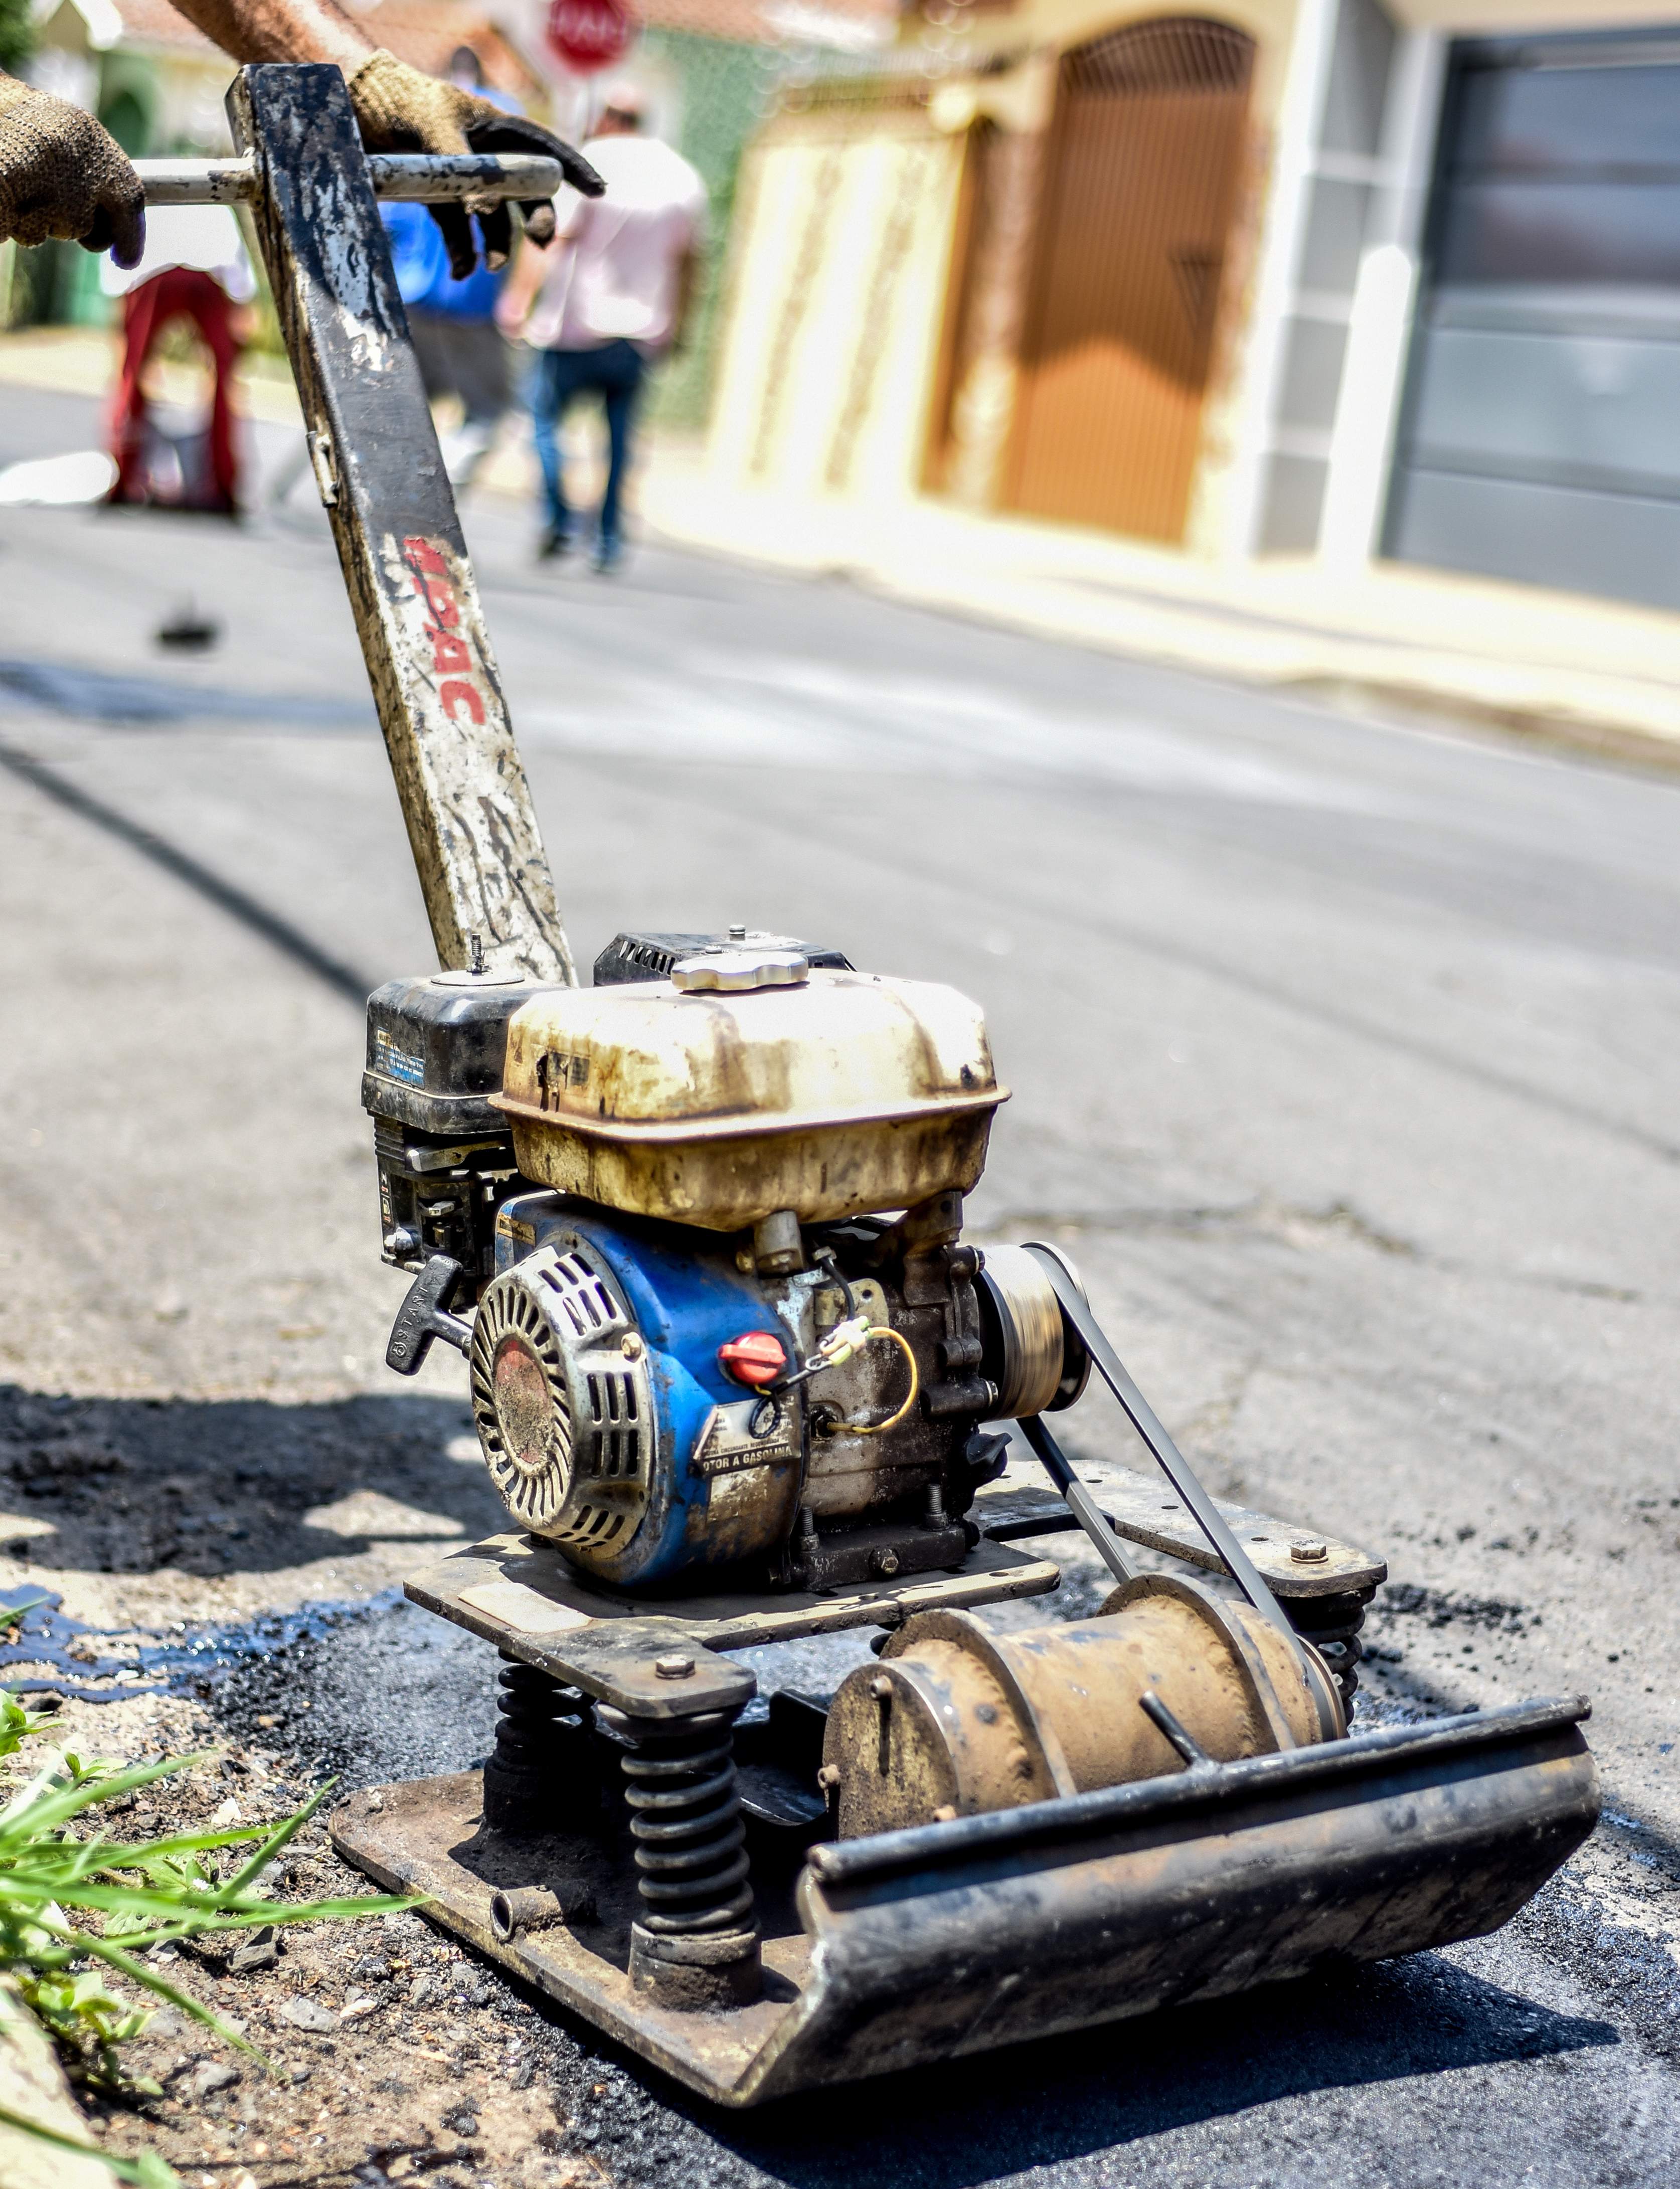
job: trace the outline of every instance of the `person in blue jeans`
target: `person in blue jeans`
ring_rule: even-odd
[[[573,542],[573,513],[567,501],[559,437],[567,411],[578,394],[597,394],[602,403],[608,436],[608,467],[602,498],[597,517],[594,563],[603,573],[616,567],[622,555],[621,500],[630,459],[631,425],[648,367],[643,353],[630,339],[621,337],[582,349],[540,349],[533,361],[529,387],[534,441],[542,476],[547,521],[537,552],[545,560],[566,553]]]
[[[608,475],[596,528],[593,567],[604,573],[616,568],[623,555],[622,496],[630,463],[636,407],[648,365],[682,342],[705,234],[706,193],[698,173],[671,148],[643,132],[642,99],[631,86],[618,83],[607,91],[601,121],[585,152],[606,182],[602,198],[589,201],[568,188],[556,202],[557,233],[552,244],[539,248],[526,240],[497,306],[497,323],[534,348],[528,395],[547,519],[537,551],[544,559],[563,555],[573,544],[576,528],[566,491],[559,433],[572,401],[581,393],[599,396],[605,410],[608,442]]]

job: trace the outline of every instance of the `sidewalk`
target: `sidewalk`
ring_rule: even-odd
[[[668,540],[800,571],[838,573],[895,597],[1127,655],[1350,703],[1474,721],[1680,766],[1680,615],[1408,566],[1384,563],[1340,578],[1311,558],[1276,558],[1225,569],[1100,534],[1005,518],[981,518],[922,499],[883,510],[783,497],[717,482],[695,451],[655,449],[641,474],[639,500],[646,525]]]

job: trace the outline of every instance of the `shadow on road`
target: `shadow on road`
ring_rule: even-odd
[[[50,1397],[0,1384],[0,1505],[27,1526],[8,1538],[0,1520],[0,1551],[55,1570],[150,1574],[166,1567],[196,1576],[272,1573],[363,1552],[374,1541],[412,1537],[421,1558],[426,1543],[494,1531],[506,1518],[472,1444],[454,1458],[448,1447],[471,1430],[461,1402],[415,1393],[307,1404]]]
[[[789,2189],[855,2189],[891,2151],[892,2180],[923,2189],[962,2189],[1290,2097],[1613,2045],[1620,2040],[1609,2023],[1554,2013],[1429,1954],[1401,1964],[1344,1970],[1232,2001],[1189,2008],[850,2089],[792,2100],[751,2118],[700,2115],[703,2130]]]
[[[252,725],[342,733],[366,732],[377,725],[366,699],[347,700],[230,684],[213,686],[147,672],[115,673],[73,663],[36,659],[0,659],[0,695],[20,705],[110,727],[154,728],[189,724],[212,728]]]
[[[284,917],[157,833],[98,799],[36,757],[0,741],[0,766],[65,809],[127,845],[316,976],[359,1010],[376,982],[332,956]],[[7,665],[0,663],[0,682]]]

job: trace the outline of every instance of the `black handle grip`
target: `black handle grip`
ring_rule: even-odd
[[[386,1365],[401,1375],[412,1376],[422,1366],[434,1341],[441,1339],[465,1353],[471,1343],[472,1323],[447,1311],[464,1271],[462,1265],[447,1255],[433,1255],[410,1288],[394,1321],[386,1353]]]

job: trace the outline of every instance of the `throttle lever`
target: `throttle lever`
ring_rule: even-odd
[[[471,1344],[472,1323],[447,1310],[465,1271],[462,1265],[449,1255],[433,1255],[410,1286],[393,1322],[385,1355],[387,1366],[399,1374],[412,1376],[421,1367],[435,1340],[442,1339],[465,1354]]]

